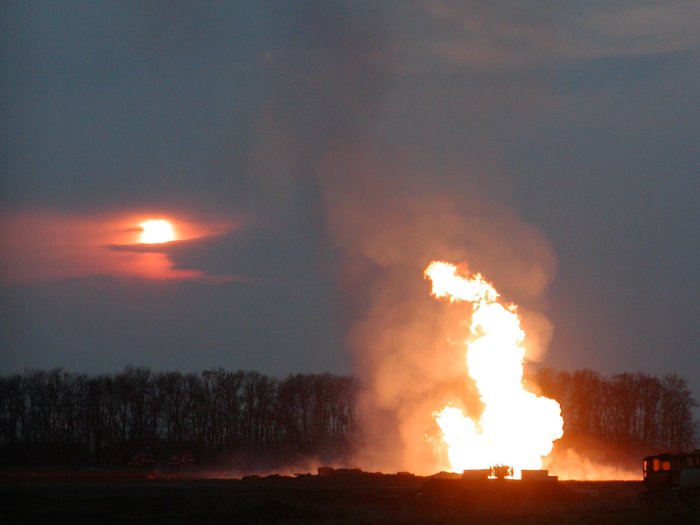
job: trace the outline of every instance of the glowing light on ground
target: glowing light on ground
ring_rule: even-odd
[[[442,432],[442,441],[446,447],[451,469],[456,472],[468,469],[482,469],[497,465],[514,466],[516,478],[523,469],[542,469],[542,458],[551,452],[554,441],[563,435],[563,422],[559,404],[554,400],[536,395],[524,389],[523,382],[524,344],[525,334],[521,327],[516,305],[500,303],[497,290],[479,274],[461,276],[456,266],[445,262],[434,261],[425,269],[425,276],[432,281],[432,294],[437,298],[446,298],[451,302],[470,302],[472,309],[469,338],[465,342],[468,373],[475,380],[484,409],[478,417],[464,415],[462,410],[448,405],[433,415]]]
[[[141,223],[142,232],[140,236],[140,242],[146,244],[164,243],[175,240],[175,234],[173,226],[169,221],[162,219],[153,219],[151,220],[147,220]]]

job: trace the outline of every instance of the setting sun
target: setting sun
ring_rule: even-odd
[[[175,235],[173,227],[169,221],[162,219],[157,219],[153,220],[147,220],[140,224],[142,231],[140,238],[140,242],[149,244],[154,243],[163,243],[175,240]]]

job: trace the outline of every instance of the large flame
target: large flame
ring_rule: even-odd
[[[449,405],[433,415],[442,432],[442,439],[446,445],[451,469],[458,472],[467,469],[482,469],[497,465],[514,466],[516,478],[525,469],[542,469],[542,458],[552,451],[553,441],[563,436],[563,421],[559,404],[554,400],[536,395],[523,388],[523,366],[525,354],[524,334],[515,304],[504,305],[500,302],[497,290],[479,274],[460,276],[455,265],[446,262],[434,261],[425,269],[425,276],[432,281],[432,294],[438,298],[447,298],[452,302],[467,301],[473,306],[466,356],[468,372],[475,382],[484,408],[479,418],[468,417],[459,409]]]

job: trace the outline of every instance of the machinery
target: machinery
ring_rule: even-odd
[[[179,451],[170,458],[168,465],[171,468],[194,468],[196,461],[194,457],[190,452],[184,451]]]
[[[144,452],[140,452],[131,457],[127,464],[131,467],[150,467],[155,465],[155,458],[150,453]]]
[[[643,459],[643,469],[644,483],[651,494],[665,496],[676,491],[683,501],[688,501],[700,495],[700,449],[696,449],[693,453],[664,453],[652,456],[648,456]]]

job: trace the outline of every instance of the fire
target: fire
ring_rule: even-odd
[[[433,415],[442,432],[442,440],[446,446],[451,469],[458,472],[467,469],[481,469],[503,464],[513,466],[517,478],[523,469],[542,469],[542,458],[551,452],[554,440],[563,436],[563,420],[558,402],[525,390],[523,382],[523,366],[525,355],[525,334],[521,327],[516,305],[501,303],[496,289],[479,274],[462,276],[455,265],[446,262],[434,261],[426,268],[424,275],[432,281],[432,294],[438,298],[446,298],[451,302],[469,302],[472,306],[470,335],[466,343],[466,359],[469,376],[475,381],[484,409],[477,419],[465,415],[460,409],[448,405]]]

